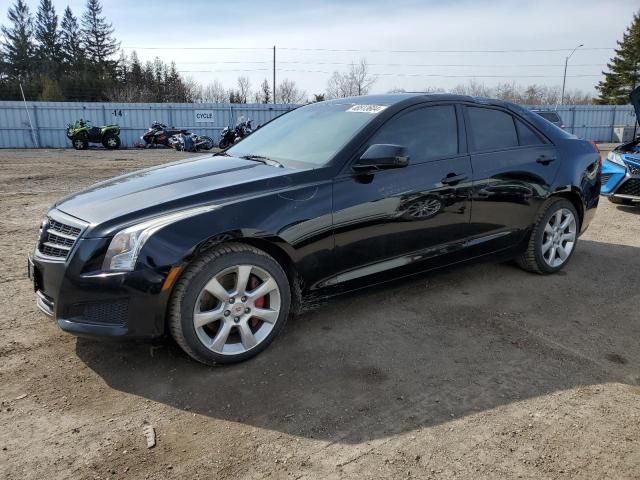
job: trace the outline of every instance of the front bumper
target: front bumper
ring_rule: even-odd
[[[601,194],[610,198],[621,198],[640,201],[640,160],[632,160],[626,155],[622,155],[626,166],[622,166],[607,160],[603,160],[602,173],[602,181]]]
[[[153,338],[164,334],[166,308],[170,291],[162,289],[167,272],[145,267],[129,272],[104,272],[91,268],[97,256],[101,256],[106,247],[106,239],[79,239],[67,259],[56,261],[42,255],[36,250],[32,258],[31,272],[38,307],[46,314],[55,319],[62,330],[80,336],[134,338]]]

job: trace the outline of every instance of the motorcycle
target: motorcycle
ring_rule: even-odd
[[[159,145],[167,147],[171,147],[169,141],[174,135],[183,134],[188,134],[189,132],[185,129],[168,128],[165,124],[158,122],[154,122],[144,135],[141,138],[145,148],[150,148]]]
[[[67,126],[66,136],[72,141],[73,147],[77,150],[82,150],[87,149],[90,143],[101,143],[106,149],[117,149],[121,144],[120,135],[120,129],[118,125],[92,126],[90,121],[81,118],[72,124],[70,122]]]
[[[211,150],[214,145],[213,140],[207,136],[201,136],[187,132],[182,132],[172,136],[168,141],[169,145],[177,151],[196,152],[203,150]]]
[[[140,138],[144,143],[144,148],[149,148],[161,145],[181,151],[189,151],[210,150],[214,145],[213,140],[207,136],[201,136],[194,134],[185,129],[169,128],[166,125],[159,122],[154,122],[145,134]]]
[[[220,149],[225,149],[249,135],[253,132],[253,128],[251,124],[252,120],[245,121],[243,117],[242,117],[234,128],[228,126],[223,129],[221,133],[221,138],[218,145]]]

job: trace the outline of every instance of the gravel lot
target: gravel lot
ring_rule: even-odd
[[[230,367],[206,368],[189,360],[171,341],[156,345],[97,342],[69,337],[37,310],[26,272],[26,256],[34,244],[39,224],[49,205],[58,197],[123,172],[188,156],[170,151],[0,151],[0,241],[5,272],[0,279],[0,478],[156,478],[160,479],[227,478],[313,479],[318,478],[528,478],[532,479],[583,478],[640,478],[640,208],[618,207],[602,200],[596,219],[582,239],[567,270],[549,278],[526,273],[509,264],[475,266],[437,273],[340,299],[290,322],[284,334],[254,361]],[[148,450],[142,431],[145,421],[156,428],[157,446]]]

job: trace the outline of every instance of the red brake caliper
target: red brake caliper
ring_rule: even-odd
[[[249,280],[249,286],[250,290],[257,288],[258,284],[258,278],[252,275]],[[254,304],[256,308],[264,308],[265,299],[263,296],[255,300]],[[260,320],[256,318],[251,318],[251,326],[256,327]]]

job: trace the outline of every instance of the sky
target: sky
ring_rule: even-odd
[[[449,1],[415,0],[349,0],[311,1],[307,0],[255,1],[157,0],[151,3],[131,0],[103,0],[104,14],[112,24],[125,52],[137,51],[140,58],[147,61],[157,56],[166,62],[175,61],[182,74],[204,84],[218,79],[227,87],[234,87],[239,74],[249,77],[255,90],[266,77],[271,83],[274,44],[276,48],[276,80],[291,79],[309,94],[324,92],[332,71],[345,71],[350,63],[365,57],[377,79],[371,93],[382,93],[395,88],[416,91],[440,87],[446,90],[473,79],[488,86],[514,81],[519,84],[561,85],[565,58],[576,45],[585,44],[570,58],[567,76],[567,89],[580,89],[592,93],[619,39],[640,7],[637,0],[542,0],[521,1],[453,0]],[[68,3],[76,16],[81,16],[85,0],[53,1],[60,16]],[[0,3],[0,23],[6,23],[6,13],[10,0]],[[39,0],[26,0],[33,12]]]

